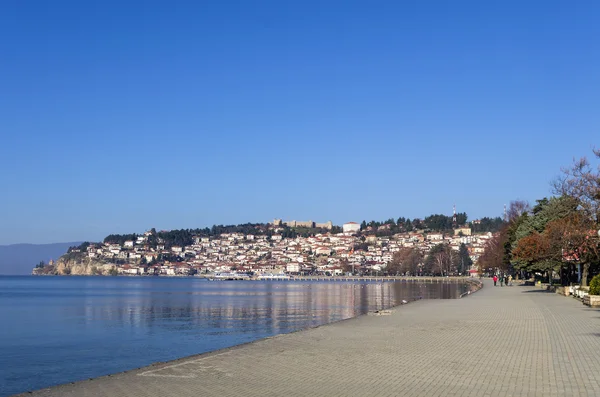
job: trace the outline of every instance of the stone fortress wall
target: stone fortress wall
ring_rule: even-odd
[[[278,226],[287,226],[293,228],[301,227],[310,228],[324,228],[330,230],[334,227],[331,221],[323,223],[316,223],[310,220],[308,221],[298,221],[294,220],[288,221],[284,221],[281,219],[274,219],[271,225]]]

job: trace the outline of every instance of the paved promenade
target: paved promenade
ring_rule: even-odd
[[[39,391],[27,396],[240,396],[535,396],[600,396],[600,311],[587,308],[576,300],[541,291],[532,287],[494,287],[487,281],[484,289],[460,300],[420,301],[396,308],[391,315],[364,316],[330,325],[264,340],[243,346],[115,375]]]

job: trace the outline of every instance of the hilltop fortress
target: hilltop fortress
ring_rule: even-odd
[[[322,228],[330,230],[334,227],[331,221],[324,223],[316,223],[310,220],[308,221],[297,221],[293,220],[289,221],[282,221],[282,219],[274,219],[271,224],[275,226],[286,226],[294,228],[298,228],[302,227],[309,228]]]

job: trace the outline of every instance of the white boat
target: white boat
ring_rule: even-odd
[[[229,272],[220,272],[215,274],[213,277],[214,279],[223,280],[240,280],[249,279],[250,277],[249,275],[245,273]]]
[[[266,274],[262,274],[258,276],[257,275],[257,280],[288,280],[292,277],[283,273],[271,274],[273,273],[268,273]]]

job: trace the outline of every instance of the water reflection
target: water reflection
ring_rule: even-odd
[[[377,283],[341,282],[292,282],[278,281],[251,282],[231,281],[213,282],[189,279],[175,281],[155,288],[136,282],[133,289],[107,288],[86,290],[82,304],[63,307],[63,316],[80,318],[87,325],[98,326],[97,321],[110,322],[114,325],[150,328],[155,327],[174,330],[205,330],[214,334],[215,330],[233,330],[243,332],[249,329],[262,329],[268,333],[279,333],[322,324],[397,305],[403,300],[426,299],[442,297],[458,297],[465,287],[450,283],[430,284],[391,282]]]
[[[9,326],[0,328],[0,396],[115,372],[235,345],[257,339],[340,320],[397,305],[403,300],[442,298],[455,298],[467,290],[466,286],[453,283],[425,284],[402,282],[364,283],[356,282],[226,281],[211,282],[192,278],[110,278],[82,277],[62,278],[0,277],[0,315]]]

